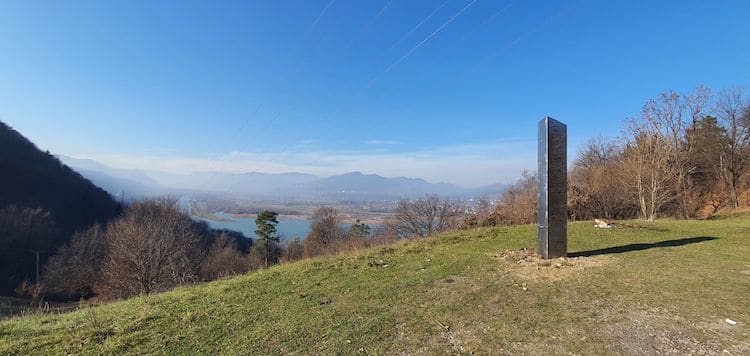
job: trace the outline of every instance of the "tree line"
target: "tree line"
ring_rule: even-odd
[[[750,103],[740,87],[732,87],[715,93],[709,88],[700,86],[690,93],[666,92],[646,101],[639,116],[625,119],[621,134],[614,139],[592,138],[586,143],[570,166],[568,176],[568,209],[571,220],[583,220],[596,218],[623,219],[638,218],[653,222],[657,217],[700,218],[709,216],[723,209],[736,209],[750,204]],[[481,202],[475,208],[476,212],[466,221],[466,226],[536,223],[536,173],[525,172],[521,179],[510,187],[493,206]]]
[[[36,299],[44,297],[65,300],[96,297],[103,299],[117,299],[165,291],[180,285],[198,283],[305,258],[341,253],[389,243],[402,238],[426,236],[458,227],[463,213],[458,204],[432,196],[421,199],[400,201],[392,218],[385,224],[374,229],[358,221],[346,230],[344,223],[344,215],[335,208],[322,207],[313,214],[310,231],[304,240],[298,238],[282,243],[277,231],[278,213],[264,210],[256,216],[255,240],[238,232],[210,229],[206,223],[193,220],[189,214],[179,209],[175,200],[166,198],[142,200],[129,205],[120,216],[105,224],[97,224],[75,233],[70,241],[59,248],[44,266],[38,283],[25,280],[16,290],[18,294]],[[37,228],[42,229],[47,225],[41,224]],[[44,215],[40,210],[33,213]]]

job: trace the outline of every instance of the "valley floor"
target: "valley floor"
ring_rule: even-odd
[[[572,223],[569,228],[569,250],[573,258],[543,261],[534,258],[535,226],[491,228],[452,232],[418,241],[409,241],[346,255],[309,260],[160,294],[59,314],[21,317],[0,321],[0,354],[124,353],[385,354],[521,353],[526,354],[573,353],[596,354],[623,353],[629,354],[750,353],[750,215],[744,214],[708,221],[661,221],[653,224],[635,223],[609,229],[593,229],[590,223]]]

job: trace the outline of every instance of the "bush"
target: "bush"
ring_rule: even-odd
[[[304,252],[304,243],[301,239],[297,238],[288,242],[283,248],[283,252],[281,260],[283,262],[290,262],[299,260],[303,258]]]
[[[527,172],[523,172],[521,179],[510,187],[503,194],[496,205],[496,209],[490,218],[495,225],[531,224],[536,222],[537,196],[537,175]]]
[[[178,209],[172,200],[146,200],[131,205],[122,217],[113,222],[108,226],[106,234],[107,252],[103,265],[103,280],[98,290],[103,297],[118,298],[163,291],[178,285],[197,281],[201,257],[200,244],[203,236],[201,227]]]
[[[424,237],[448,230],[455,229],[459,227],[464,217],[464,210],[455,202],[440,199],[437,195],[432,195],[416,200],[402,200],[398,202],[393,218],[393,227],[400,237]]]
[[[93,296],[97,284],[101,279],[101,272],[102,262],[106,253],[106,242],[104,238],[104,232],[99,225],[95,225],[90,228],[76,233],[69,243],[60,248],[48,261],[42,279],[42,283],[45,293],[56,298],[69,299],[87,298]]]
[[[337,209],[324,207],[317,209],[313,215],[310,231],[304,244],[304,257],[308,258],[321,255],[338,253],[340,242],[348,236],[342,226],[342,217]]]
[[[238,247],[237,240],[223,232],[215,237],[213,242],[208,249],[200,267],[200,277],[204,280],[212,280],[232,275],[244,273],[250,270],[251,266],[248,257],[242,254]]]

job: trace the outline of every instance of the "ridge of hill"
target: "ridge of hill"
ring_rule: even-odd
[[[0,122],[0,183],[0,209],[8,209],[0,218],[0,294],[8,293],[25,278],[32,280],[35,274],[35,251],[39,251],[42,265],[50,254],[69,239],[72,233],[96,223],[102,223],[118,214],[121,208],[107,192],[96,186],[60,161],[48,152],[41,151],[28,139],[4,123]],[[48,220],[45,211],[52,217],[50,230],[35,235],[34,231],[42,229],[41,219]],[[42,209],[45,212],[38,211],[32,216],[29,209]],[[10,205],[19,208],[11,211]]]
[[[750,350],[750,310],[746,295],[750,294],[750,214],[744,213],[706,221],[660,221],[649,224],[634,222],[610,229],[594,229],[588,221],[569,224],[569,248],[572,258],[541,261],[533,256],[536,228],[532,225],[455,231],[431,237],[342,255],[306,260],[201,285],[182,287],[169,292],[63,313],[0,320],[0,354],[59,353],[134,353],[367,354],[529,353],[534,354],[563,353],[603,354],[616,353],[716,353],[747,354]]]

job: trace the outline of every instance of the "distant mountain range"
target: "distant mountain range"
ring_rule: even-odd
[[[419,178],[397,177],[389,178],[374,174],[366,174],[354,172],[328,177],[323,177],[302,173],[260,173],[256,172],[244,173],[200,172],[188,174],[178,174],[153,171],[116,169],[93,160],[58,156],[61,160],[104,189],[117,196],[124,192],[126,197],[135,198],[147,196],[170,194],[175,195],[197,193],[207,193],[221,195],[241,195],[248,198],[262,199],[309,200],[349,200],[356,201],[379,200],[388,200],[417,197],[432,194],[454,198],[469,198],[482,196],[495,197],[502,193],[507,187],[503,184],[496,184],[476,189],[465,189],[449,183],[431,183]]]

